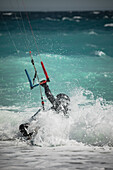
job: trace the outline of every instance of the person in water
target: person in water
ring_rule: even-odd
[[[57,113],[61,112],[61,110],[64,114],[65,115],[66,115],[68,111],[68,107],[70,102],[70,99],[66,94],[62,93],[58,94],[55,99],[55,97],[54,97],[50,90],[48,85],[46,84],[48,83],[42,83],[45,82],[44,80],[40,82],[40,84],[43,88],[44,86],[46,96],[51,103],[52,105],[51,109],[55,110]]]
[[[45,92],[46,96],[51,103],[52,105],[51,109],[55,110],[57,112],[55,113],[63,112],[64,115],[67,115],[69,110],[68,105],[69,107],[70,99],[66,94],[62,93],[58,94],[56,97],[56,99],[51,92],[51,90],[50,90],[48,85],[47,84],[45,80],[42,80],[40,83],[40,84],[45,90]],[[26,124],[21,124],[19,127],[20,132],[21,132],[24,137],[27,137],[27,139],[30,139],[31,135],[32,137],[33,132],[29,133],[28,132],[28,128],[30,124],[28,123],[24,123]]]

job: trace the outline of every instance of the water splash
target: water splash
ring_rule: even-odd
[[[108,102],[102,98],[98,98],[95,100],[92,92],[79,88],[80,89],[75,89],[75,90],[71,98],[71,104],[70,106],[71,110],[69,116],[70,117],[64,117],[62,113],[60,114],[55,114],[57,113],[51,110],[48,110],[40,112],[41,113],[37,115],[37,120],[32,122],[29,129],[32,130],[36,128],[36,127],[40,127],[36,136],[35,137],[33,142],[38,145],[45,146],[52,146],[65,145],[71,143],[72,141],[77,142],[79,142],[90,145],[103,146],[107,145],[112,146],[113,146],[113,137],[112,133],[113,129],[113,123],[112,125],[113,119],[113,104],[112,102]],[[26,109],[26,107],[23,112],[18,112],[19,108],[14,108],[16,107],[8,108],[10,109],[4,107],[1,111],[2,113],[0,117],[2,121],[0,129],[0,140],[4,140],[14,139],[18,132],[18,128],[21,123],[27,122],[30,117],[35,112],[36,108],[30,108]],[[50,107],[50,105],[48,102],[46,107]],[[5,113],[3,116],[3,112]]]
[[[73,102],[74,103],[76,100],[76,104],[73,104],[73,109],[71,113],[71,115],[73,118],[74,122],[72,126],[71,127],[70,135],[70,139],[74,139],[79,142],[85,143],[93,145],[113,145],[113,137],[112,133],[113,127],[112,123],[113,119],[112,112],[113,114],[113,104],[112,102],[108,102],[102,98],[97,98],[95,101],[93,95],[90,91],[85,91],[83,88],[82,90],[78,90],[72,100]]]

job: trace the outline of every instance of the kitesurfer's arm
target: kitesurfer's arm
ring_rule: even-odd
[[[44,80],[40,82],[40,84],[43,88],[44,86],[45,92],[45,93],[48,99],[52,104],[53,105],[52,109],[53,109],[59,113],[59,111],[63,111],[65,115],[66,113],[67,115],[68,107],[68,103],[70,102],[70,98],[65,94],[62,93],[58,94],[56,98],[54,98],[54,97],[50,90],[48,85],[47,85],[45,80]],[[64,100],[65,102],[65,104],[60,102],[62,101],[60,99]]]
[[[44,86],[45,92],[45,93],[48,99],[52,104],[54,107],[54,105],[56,101],[56,100],[50,90],[48,85],[47,85],[45,81],[41,81],[40,84],[43,88]],[[44,82],[44,83],[43,84],[43,82]]]

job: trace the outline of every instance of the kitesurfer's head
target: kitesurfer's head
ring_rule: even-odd
[[[58,101],[60,102],[60,103],[59,107],[60,105],[59,110],[60,112],[60,110],[64,112],[64,114],[67,114],[68,110],[68,107],[70,103],[70,99],[69,96],[68,96],[65,94],[61,93],[56,96]]]

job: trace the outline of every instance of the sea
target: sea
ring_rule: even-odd
[[[0,12],[0,170],[54,170],[58,169],[65,170],[74,170],[78,169],[89,170],[113,170],[113,11],[61,12],[4,12]],[[60,93],[66,93],[70,98],[69,113],[66,117],[61,113],[57,113],[51,109],[51,104],[46,97],[43,87],[37,86],[31,90],[29,82],[25,73],[25,69],[27,70],[32,82],[35,74],[29,53],[30,50],[37,72],[40,81],[46,79],[45,75],[41,66],[41,61],[43,62],[50,80],[51,81],[47,83],[53,95],[55,96]],[[40,108],[42,110],[36,115],[36,119],[31,122],[33,130],[38,127],[38,132],[34,137],[32,142],[27,141],[21,137],[19,130],[19,125],[28,122],[30,119]],[[41,96],[43,96],[45,110],[42,109]],[[35,78],[35,84],[40,83]]]

